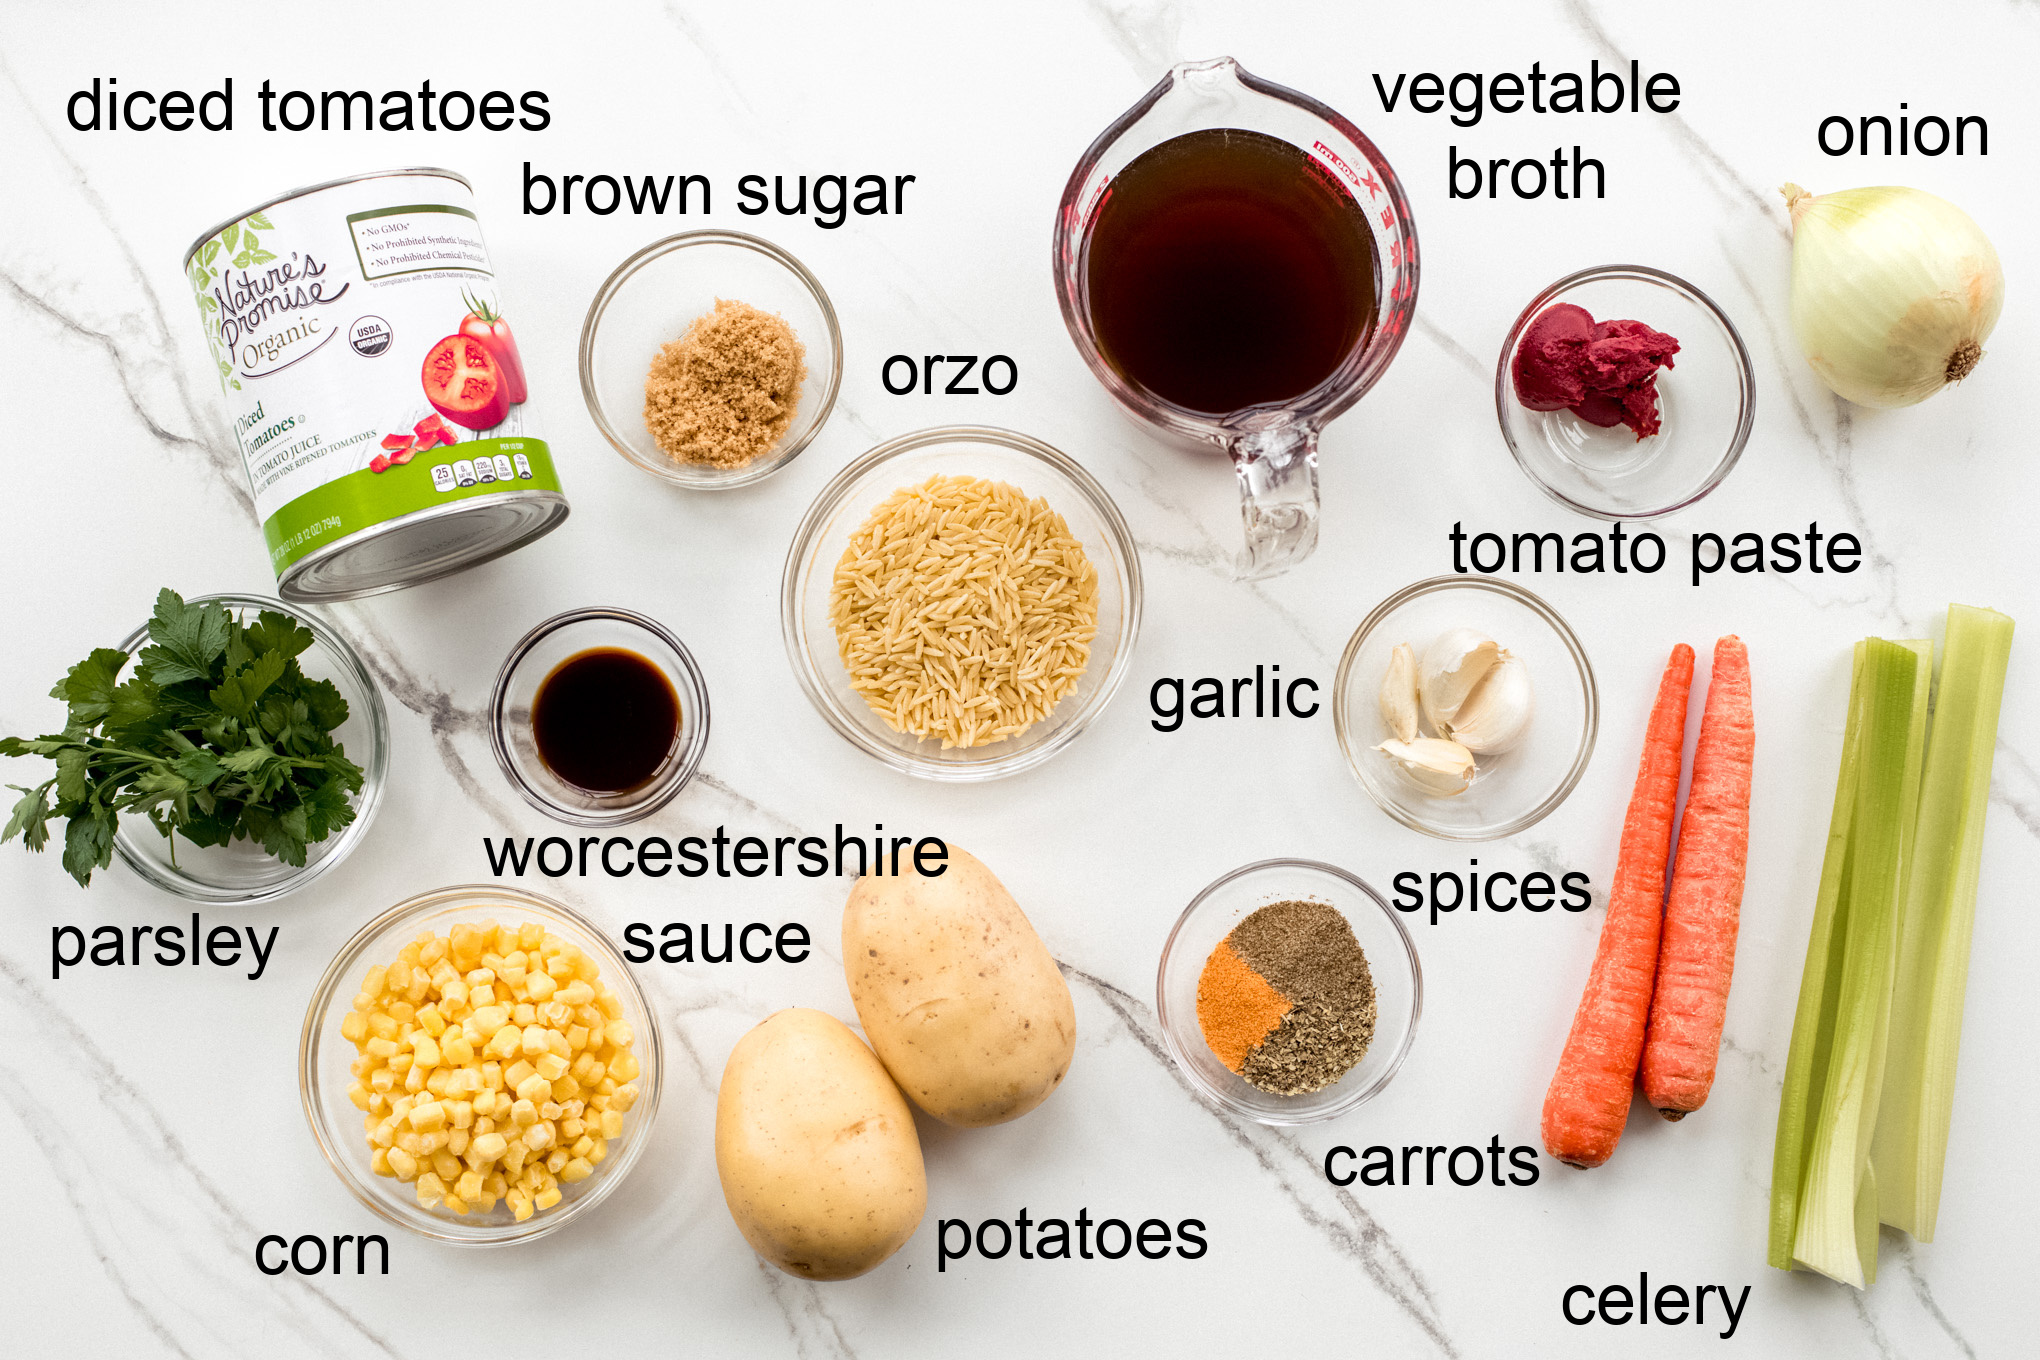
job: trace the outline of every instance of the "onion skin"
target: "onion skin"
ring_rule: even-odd
[[[1812,196],[1792,184],[1784,187],[1794,226],[1791,311],[1795,334],[1811,367],[1834,392],[1859,405],[1888,409],[1914,405],[1972,372],[2000,315],[2004,283],[1999,257],[1981,230],[1960,208],[1923,191],[1889,185]]]

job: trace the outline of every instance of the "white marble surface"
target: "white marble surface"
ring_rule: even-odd
[[[1735,1346],[1769,1356],[2007,1356],[2031,1352],[2025,1305],[2040,1257],[2031,974],[2040,937],[2025,889],[2040,872],[2040,752],[2030,639],[2016,645],[1994,788],[1940,1242],[1885,1241],[1884,1276],[1867,1295],[1762,1263],[1773,1122],[1839,743],[1850,641],[1934,633],[1951,598],[2040,622],[2027,515],[2040,490],[2028,424],[2035,345],[2031,74],[2040,10],[2008,0],[1902,5],[1733,3],[1685,18],[1645,4],[1231,5],[1057,0],[998,11],[938,4],[300,9],[8,5],[0,15],[0,361],[9,423],[0,565],[0,731],[55,726],[47,684],[88,647],[120,636],[165,582],[191,593],[271,584],[177,262],[199,228],[289,186],[382,166],[444,163],[470,175],[575,513],[551,539],[457,579],[333,611],[384,680],[395,729],[390,796],[362,852],[294,900],[207,917],[283,928],[260,982],[132,968],[48,975],[51,926],[155,922],[180,907],[118,868],[81,894],[50,857],[0,851],[0,1288],[10,1353],[426,1357],[472,1349],[828,1356],[1271,1353],[1496,1356],[1708,1351],[1715,1331],[1566,1326],[1561,1290],[1635,1280],[1752,1286]],[[374,1230],[314,1150],[295,1093],[295,1041],[312,982],[357,924],[407,894],[486,876],[480,837],[552,829],[514,797],[490,760],[479,716],[504,649],[539,617],[592,602],[647,610],[685,637],[708,674],[716,722],[702,777],[639,832],[780,831],[874,822],[955,839],[998,870],[1068,970],[1082,1035],[1069,1081],[1038,1113],[987,1132],[922,1127],[932,1188],[927,1222],[898,1257],[862,1281],[818,1288],[759,1265],[722,1208],[710,1146],[720,1064],[749,1025],[790,1003],[853,1016],[833,950],[841,881],[549,883],[599,921],[801,919],[827,946],[803,966],[641,968],[669,1041],[665,1101],[633,1184],[585,1223],[519,1250],[461,1253],[396,1234],[389,1277],[264,1278],[250,1260],[257,1236]],[[1332,1190],[1318,1166],[1332,1144],[1537,1143],[1537,1111],[1592,951],[1601,915],[1461,919],[1417,930],[1429,991],[1412,1059],[1385,1095],[1335,1123],[1282,1133],[1238,1124],[1197,1101],[1159,1050],[1151,1004],[1158,945],[1187,898],[1222,871],[1266,855],[1321,857],[1383,884],[1397,871],[1560,864],[1606,881],[1651,690],[1668,645],[1735,630],[1750,642],[1761,731],[1748,897],[1719,1083],[1705,1112],[1675,1127],[1639,1115],[1610,1165],[1517,1188]],[[1605,713],[1597,757],[1571,801],[1530,833],[1470,852],[1400,830],[1370,805],[1343,765],[1328,720],[1150,729],[1142,698],[1154,677],[1281,666],[1327,685],[1349,630],[1387,592],[1445,569],[1448,526],[1581,531],[1510,466],[1493,422],[1491,357],[1521,301],[1560,273],[1618,259],[1663,266],[1710,291],[1739,325],[1757,366],[1758,423],[1742,465],[1706,503],[1663,526],[1679,562],[1689,532],[1845,527],[1863,537],[1868,564],[1853,576],[1530,579],[1576,625],[1597,669]],[[1224,464],[1165,451],[1116,415],[1063,334],[1046,267],[1054,198],[1083,146],[1173,61],[1221,53],[1338,106],[1373,135],[1409,184],[1424,255],[1419,327],[1378,389],[1325,438],[1325,542],[1304,568],[1259,587],[1228,579],[1238,523]],[[963,419],[1010,425],[1073,452],[1115,495],[1141,541],[1148,611],[1130,686],[1094,729],[1048,768],[992,787],[944,788],[888,773],[830,733],[788,673],[775,599],[784,547],[809,499],[841,464],[885,436]],[[655,485],[600,442],[578,398],[573,346],[589,294],[622,256],[689,221],[518,215],[519,164],[553,172],[741,173],[916,173],[908,214],[843,226],[712,216],[774,236],[821,275],[841,314],[848,356],[840,406],[813,448],[759,488],[711,497]],[[1786,334],[1787,236],[1776,183],[1912,182],[1962,203],[1996,238],[2012,290],[1989,360],[1965,389],[1896,415],[1846,409],[1812,381]],[[157,88],[234,79],[249,123],[254,86],[544,88],[555,118],[544,134],[80,135],[62,126],[62,98],[97,74]],[[1596,57],[1676,72],[1687,94],[1677,117],[1490,119],[1474,130],[1377,105],[1369,72],[1572,69]],[[936,1274],[934,1220],[1014,1215],[1203,1218],[1213,1247],[1202,1261],[980,1262]],[[1445,146],[1542,156],[1561,141],[1607,162],[1605,203],[1446,203]],[[1824,114],[1892,111],[1987,115],[1992,158],[1827,163],[1811,140]],[[1023,379],[1009,398],[892,398],[878,382],[885,355],[942,351],[1012,354]]]

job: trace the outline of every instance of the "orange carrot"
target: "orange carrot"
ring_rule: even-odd
[[[1645,1096],[1664,1118],[1675,1121],[1705,1104],[1714,1078],[1733,967],[1747,856],[1754,739],[1753,705],[1746,647],[1737,636],[1718,639],[1664,918],[1655,987],[1640,1072]]]
[[[1674,811],[1681,772],[1687,699],[1694,667],[1694,651],[1682,642],[1673,649],[1650,716],[1637,779],[1625,819],[1617,864],[1596,956],[1542,1112],[1542,1134],[1547,1151],[1559,1161],[1585,1168],[1601,1165],[1614,1152],[1626,1122],[1656,971],[1661,914]]]

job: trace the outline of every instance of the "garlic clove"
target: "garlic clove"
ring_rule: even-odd
[[[1534,693],[1525,661],[1504,649],[1463,703],[1445,735],[1477,754],[1497,754],[1513,749],[1524,737],[1534,712]]]
[[[1380,710],[1390,732],[1398,740],[1409,742],[1418,736],[1418,693],[1415,655],[1410,643],[1399,643],[1393,649],[1379,694]]]
[[[1424,653],[1417,673],[1422,716],[1442,735],[1447,735],[1464,702],[1503,652],[1497,643],[1475,629],[1461,627],[1448,630],[1435,639]]]
[[[1470,785],[1477,768],[1472,752],[1456,741],[1437,738],[1419,738],[1411,741],[1392,740],[1384,742],[1373,748],[1392,758],[1411,779],[1428,792],[1448,796],[1463,793]]]

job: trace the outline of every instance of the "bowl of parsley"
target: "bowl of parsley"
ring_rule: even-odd
[[[21,837],[30,850],[59,846],[65,870],[83,886],[116,855],[146,882],[189,900],[216,904],[265,902],[292,893],[343,861],[363,837],[380,802],[388,760],[387,718],[375,683],[349,641],[308,609],[258,595],[220,594],[186,600],[165,588],[150,619],[115,648],[99,648],[71,669],[51,693],[67,707],[64,731],[32,739],[0,737],[0,755],[46,757],[56,768],[41,784],[22,786],[0,841]]]

